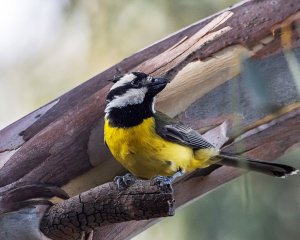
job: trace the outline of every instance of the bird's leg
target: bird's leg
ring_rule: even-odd
[[[116,176],[114,179],[115,184],[117,185],[118,189],[125,189],[132,185],[136,182],[137,178],[133,175],[130,173],[128,173],[122,176]]]
[[[153,178],[155,179],[153,179],[157,185],[158,185],[163,189],[167,188],[172,185],[172,184],[175,180],[178,177],[182,176],[184,173],[185,172],[181,169],[180,169],[172,175],[170,176],[157,176]]]
[[[172,183],[176,180],[175,179],[184,175],[184,171],[180,168],[180,169],[171,176],[170,176]]]

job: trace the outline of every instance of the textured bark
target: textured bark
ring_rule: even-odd
[[[134,220],[142,220],[161,217],[171,216],[175,213],[173,205],[174,201],[172,191],[170,185],[165,185],[161,187],[153,182],[138,180],[135,184],[124,190],[120,191],[114,183],[107,183],[71,198],[53,206],[46,212],[41,222],[41,231],[48,237],[54,240],[67,239],[80,239],[83,233],[89,233],[102,226],[112,223],[116,223]]]
[[[13,209],[6,201],[8,192],[27,191],[21,187],[27,184],[34,185],[44,184],[62,187],[69,195],[74,196],[91,188],[113,179],[115,175],[123,173],[124,169],[114,161],[103,143],[103,112],[106,94],[111,85],[107,80],[112,79],[114,75],[134,70],[169,77],[172,81],[158,97],[157,104],[160,110],[203,132],[209,129],[214,129],[205,137],[219,146],[233,142],[228,149],[266,160],[273,159],[293,148],[299,143],[299,96],[282,52],[282,44],[285,32],[281,29],[291,25],[290,48],[294,49],[295,56],[300,56],[299,43],[299,18],[300,2],[293,0],[263,0],[261,1],[247,1],[196,23],[131,56],[46,105],[0,131],[0,210],[4,213]],[[178,182],[175,187],[176,208],[230,180],[240,175],[240,171],[227,167],[218,168],[213,167],[193,174]],[[103,226],[95,232],[94,239],[126,239],[147,228],[152,221],[143,220],[136,222],[116,223]],[[242,74],[240,60],[243,55],[255,59],[255,72],[263,73],[263,77],[256,76],[252,79],[256,84],[263,83],[268,85],[265,94],[272,97],[263,107],[253,104],[249,79]],[[213,170],[209,177],[202,177]],[[219,126],[224,122],[231,123]]]
[[[299,1],[289,0],[265,0],[263,1],[248,1],[224,12],[222,16],[217,14],[195,24],[137,53],[67,93],[45,106],[4,129],[0,133],[0,158],[3,165],[0,171],[0,192],[12,187],[22,182],[40,182],[62,186],[72,179],[95,167],[103,164],[111,158],[104,145],[101,134],[92,135],[95,130],[99,132],[102,127],[103,112],[105,96],[110,86],[107,80],[112,79],[115,74],[122,73],[135,69],[156,75],[164,74],[171,78],[175,76],[177,72],[193,61],[206,59],[212,57],[222,49],[239,44],[250,50],[263,39],[272,34],[272,27],[299,11],[300,7]],[[110,172],[98,182],[105,182],[122,169],[114,163],[114,167],[110,167]],[[264,56],[271,54],[274,50],[267,51],[269,44],[263,44]],[[176,101],[173,94],[172,98],[163,98],[165,103]],[[67,165],[69,171],[60,171]],[[172,112],[177,107],[171,106]],[[166,112],[167,108],[161,107]]]

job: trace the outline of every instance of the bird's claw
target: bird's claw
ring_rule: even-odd
[[[114,179],[115,184],[117,185],[118,189],[125,189],[129,187],[135,183],[137,179],[136,177],[129,173],[126,174],[122,176],[116,176]]]
[[[153,178],[154,183],[159,187],[161,191],[166,192],[171,192],[172,190],[172,186],[173,178],[168,176],[157,176]]]

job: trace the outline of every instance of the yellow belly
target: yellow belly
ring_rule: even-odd
[[[192,148],[171,142],[165,140],[156,134],[154,127],[155,125],[154,118],[148,118],[143,121],[143,123],[137,126],[129,128],[115,128],[110,126],[107,119],[105,120],[104,133],[104,139],[114,157],[127,169],[134,175],[142,178],[149,179],[158,175],[168,176],[173,174],[180,169],[188,172],[198,168],[208,167],[210,158],[216,153],[213,149],[209,149],[197,150],[195,155]]]

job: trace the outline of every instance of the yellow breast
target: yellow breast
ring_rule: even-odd
[[[192,148],[171,142],[167,141],[159,136],[155,131],[155,122],[154,118],[147,118],[140,124],[136,126],[128,128],[118,128],[110,126],[109,122],[106,118],[104,129],[104,139],[114,157],[127,169],[136,176],[148,179],[158,175],[168,176],[173,174],[180,168],[186,171],[190,171],[200,167],[206,167],[212,154],[209,150],[200,150],[204,152],[202,154],[197,153],[197,159],[196,159]]]

